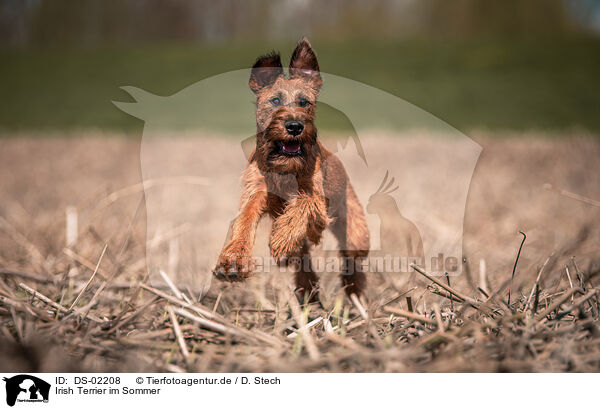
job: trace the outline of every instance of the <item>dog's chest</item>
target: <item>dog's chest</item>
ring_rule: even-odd
[[[269,196],[274,196],[279,199],[278,201],[286,202],[298,194],[299,190],[298,182],[296,176],[292,174],[278,174],[275,173],[266,175],[265,179]]]

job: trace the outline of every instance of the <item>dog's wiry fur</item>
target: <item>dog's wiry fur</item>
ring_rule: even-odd
[[[318,139],[314,123],[316,102],[322,83],[316,55],[308,41],[303,38],[298,43],[291,57],[288,78],[284,74],[279,55],[274,53],[260,57],[252,68],[249,84],[256,97],[257,105],[256,113],[257,131],[256,147],[242,176],[243,191],[241,197],[239,214],[232,226],[229,239],[221,253],[215,271],[217,278],[232,281],[246,280],[252,273],[251,253],[258,221],[266,213],[274,219],[270,239],[271,254],[279,262],[296,260],[296,284],[304,300],[316,300],[318,279],[310,264],[309,244],[319,244],[324,228],[330,228],[338,242],[342,261],[342,282],[348,294],[360,294],[367,283],[360,262],[369,252],[369,235],[363,211],[342,164],[337,157],[325,149]],[[288,126],[295,123],[302,124],[300,133],[289,131]]]

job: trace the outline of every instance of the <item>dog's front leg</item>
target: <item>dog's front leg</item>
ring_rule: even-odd
[[[257,225],[266,208],[267,193],[262,180],[257,180],[255,175],[250,172],[246,172],[245,177],[244,189],[239,213],[233,224],[231,231],[231,237],[221,252],[214,273],[216,277],[222,280],[233,281],[241,281],[247,279],[251,275],[253,267],[252,253]]]
[[[327,214],[326,204],[324,198],[316,195],[299,194],[288,202],[282,214],[276,218],[273,224],[270,240],[270,244],[271,252],[276,261],[280,261],[285,257],[297,256],[301,254],[304,241],[307,237],[314,244],[318,244],[321,238],[323,230],[326,228],[329,221]]]

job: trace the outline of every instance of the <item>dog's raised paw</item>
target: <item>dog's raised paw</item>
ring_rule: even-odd
[[[296,233],[299,233],[295,231],[285,231],[288,229],[280,229],[274,227],[272,233],[269,244],[272,255],[276,262],[279,262],[286,258],[297,256],[301,253],[303,242],[305,235]]]
[[[213,271],[213,275],[218,279],[222,281],[228,281],[232,282],[239,281],[243,281],[250,277],[252,273],[254,264],[252,257],[242,250],[235,250],[232,248],[227,248],[221,253],[217,264]]]

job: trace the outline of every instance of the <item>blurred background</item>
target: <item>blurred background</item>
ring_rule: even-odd
[[[291,0],[277,1],[131,0],[0,0],[0,131],[40,129],[102,129],[140,133],[142,122],[118,110],[109,101],[129,99],[118,87],[130,84],[160,95],[170,95],[198,81],[223,72],[249,67],[259,53],[281,48],[287,61],[293,44],[303,35],[308,35],[318,52],[322,70],[381,88],[420,107],[462,131],[479,130],[558,130],[571,129],[600,130],[600,83],[600,0],[508,0],[501,2],[470,0],[359,0],[343,1]],[[321,114],[320,128],[346,127],[335,115]]]

